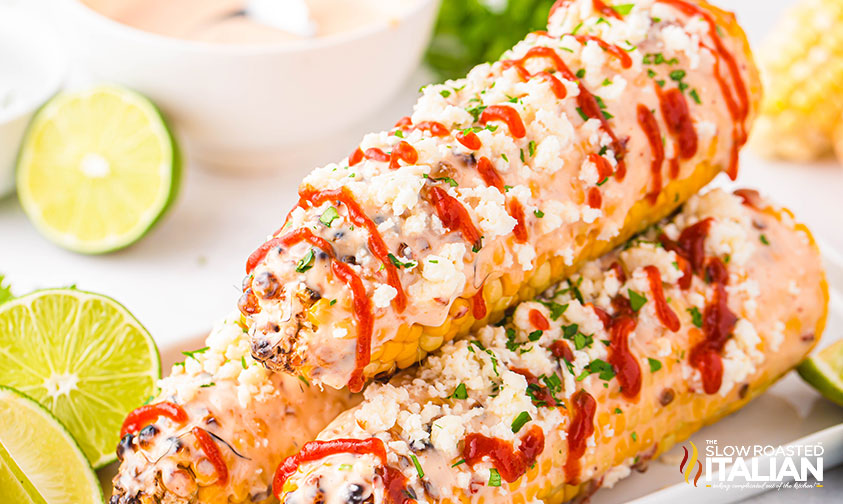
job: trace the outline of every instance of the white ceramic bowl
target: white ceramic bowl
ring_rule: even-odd
[[[342,34],[291,43],[251,45],[228,45],[181,40],[145,32],[114,22],[75,0],[59,0],[63,21],[79,60],[98,79],[126,85],[150,97],[175,124],[190,157],[202,165],[236,171],[276,169],[288,165],[297,145],[311,144],[319,138],[354,124],[386,103],[417,67],[428,43],[439,0],[422,0],[397,22],[376,23]]]
[[[38,108],[59,89],[65,74],[66,62],[58,41],[49,26],[24,9],[0,3],[0,88],[0,101],[8,98],[8,104],[0,104],[0,198],[13,191],[14,185],[14,171],[18,150],[31,117]]]

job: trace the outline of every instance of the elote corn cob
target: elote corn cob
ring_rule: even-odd
[[[174,366],[171,376],[159,381],[160,393],[146,405],[136,410],[127,418],[117,451],[120,462],[119,471],[113,481],[113,493],[109,504],[182,504],[195,503],[214,504],[275,502],[271,489],[273,471],[282,458],[298,449],[338,414],[360,400],[346,392],[330,390],[321,393],[294,377],[270,372],[251,359],[247,335],[239,324],[239,314],[235,313],[213,330],[202,349],[185,353],[187,360]]]
[[[829,298],[819,255],[807,228],[794,223],[788,211],[773,208],[749,191],[739,196],[716,190],[692,198],[672,221],[660,223],[628,245],[586,265],[568,281],[535,300],[521,303],[503,326],[487,326],[476,333],[476,339],[450,342],[419,367],[398,374],[388,383],[368,386],[363,403],[339,416],[317,438],[279,466],[273,487],[284,504],[455,502],[561,502],[624,478],[636,463],[645,463],[704,425],[740,408],[803,358],[821,336]]]
[[[800,161],[807,161],[830,153],[834,129],[843,123],[843,16],[843,0],[804,0],[797,3],[787,11],[758,52],[758,58],[765,90],[758,120],[753,132],[752,143],[756,150],[765,155]]]
[[[425,88],[412,116],[402,120],[390,131],[368,135],[348,159],[313,171],[299,188],[300,199],[283,226],[249,257],[240,308],[250,327],[253,356],[271,368],[297,373],[322,384],[359,390],[366,379],[412,365],[447,341],[501,317],[507,307],[529,298],[570,274],[582,261],[599,256],[672,211],[723,168],[734,177],[738,154],[759,95],[759,84],[744,35],[732,16],[707,4],[673,0],[645,0],[612,9],[592,0],[558,1],[545,32],[532,33],[496,63],[477,66],[467,78]]]

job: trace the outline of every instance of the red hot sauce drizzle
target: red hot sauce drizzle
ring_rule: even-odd
[[[345,187],[339,189],[318,191],[310,187],[305,187],[300,192],[301,201],[308,202],[317,207],[327,201],[339,201],[346,206],[349,218],[353,224],[365,228],[369,233],[368,246],[370,250],[382,263],[387,273],[388,284],[397,291],[393,304],[397,312],[401,313],[406,307],[407,299],[399,278],[398,269],[389,258],[389,251],[383,239],[374,222],[368,218],[354,198],[350,191]]]
[[[675,252],[678,258],[677,262],[683,272],[683,276],[679,280],[678,284],[682,290],[687,290],[691,285],[693,273],[700,274],[705,256],[704,249],[704,244],[712,218],[706,218],[689,227],[685,228],[680,235],[678,241],[674,242],[663,234],[658,238],[666,250]]]
[[[592,0],[594,10],[607,16],[622,20],[623,18],[620,13],[619,13],[600,0]],[[557,0],[550,9],[549,17],[552,17],[556,10],[563,7],[569,3],[570,3],[574,0]]]
[[[360,278],[349,265],[340,261],[332,260],[332,272],[349,287],[352,292],[353,315],[358,325],[355,361],[355,366],[348,383],[349,390],[353,392],[359,392],[364,385],[363,370],[369,363],[371,358],[371,342],[374,322],[371,301]]]
[[[629,348],[628,341],[629,334],[634,330],[637,324],[634,318],[623,315],[612,320],[610,328],[610,344],[608,350],[608,360],[614,369],[623,395],[629,399],[637,398],[642,383],[640,367],[637,360],[632,354]]]
[[[472,131],[465,133],[461,131],[456,133],[455,138],[456,136],[457,141],[467,148],[471,150],[477,150],[482,147],[482,143],[477,135]]]
[[[618,161],[617,169],[615,175],[618,180],[623,180],[626,170],[623,158],[626,150],[624,144],[619,141],[602,112],[595,97],[588,91],[553,48],[542,46],[530,48],[523,57],[517,60],[506,60],[502,62],[504,69],[512,67],[516,68],[522,78],[526,80],[534,76],[528,72],[524,66],[525,62],[533,58],[547,58],[551,60],[555,69],[567,80],[577,83],[580,92],[576,99],[581,111],[588,117],[598,119],[601,123],[602,129],[612,138],[612,148]],[[554,5],[554,9],[559,7],[565,2],[558,2]]]
[[[481,320],[486,316],[487,312],[485,301],[483,297],[483,286],[482,284],[478,291],[473,295],[471,299],[472,311],[472,315],[475,320]]]
[[[678,151],[676,157],[686,160],[691,158],[696,154],[698,146],[698,139],[684,94],[677,87],[664,92],[657,83],[655,86],[659,100],[661,112],[668,130],[676,141],[678,145]]]
[[[217,484],[224,485],[228,479],[228,470],[227,465],[221,453],[217,444],[212,436],[207,431],[195,425],[191,430],[198,443],[201,450],[214,467],[218,477]]]
[[[158,417],[163,416],[177,423],[183,423],[187,421],[188,416],[184,409],[179,405],[172,402],[163,401],[158,403],[142,406],[129,413],[123,423],[121,429],[120,434],[121,438],[127,434],[139,432],[144,427],[154,422]]]
[[[490,160],[485,157],[480,157],[477,163],[477,170],[485,184],[490,187],[494,187],[502,193],[505,193],[505,187],[502,179]]]
[[[513,229],[513,234],[517,242],[522,243],[527,242],[528,234],[525,222],[525,218],[524,209],[521,203],[516,198],[512,198],[509,202],[508,209],[509,214],[516,220],[516,224]]]
[[[537,329],[544,331],[549,329],[550,327],[549,323],[546,317],[539,310],[535,309],[531,309],[528,315],[531,325]]]
[[[655,305],[656,314],[663,325],[672,332],[677,332],[680,327],[680,322],[677,316],[667,303],[664,294],[660,271],[655,265],[649,265],[644,268],[647,275]]]
[[[747,138],[745,121],[749,111],[749,99],[746,87],[740,73],[740,69],[736,60],[732,54],[725,46],[718,32],[718,26],[711,12],[699,6],[684,0],[657,0],[663,3],[673,6],[688,16],[701,16],[709,26],[708,33],[714,44],[715,64],[714,73],[733,120],[733,139],[728,174],[733,181],[737,177],[738,150],[746,142]],[[720,72],[720,60],[727,62],[726,63],[734,91],[730,89]]]
[[[705,339],[697,344],[691,351],[689,358],[691,365],[700,370],[704,391],[708,394],[716,394],[722,383],[723,367],[720,353],[731,335],[738,318],[728,307],[728,295],[726,288],[728,281],[728,272],[723,262],[715,257],[708,260],[706,266],[706,275],[710,280],[714,290],[712,298],[706,306],[703,315],[703,324],[702,328]]]
[[[620,61],[622,68],[630,68],[632,65],[632,59],[627,51],[616,45],[608,43],[596,36],[584,34],[574,35],[574,38],[584,45],[589,41],[593,41],[599,45],[603,50],[616,57]]]
[[[445,227],[452,231],[459,231],[467,242],[471,244],[476,248],[480,246],[481,237],[473,223],[467,211],[458,200],[448,194],[445,190],[440,187],[433,187],[430,191],[429,199],[437,213],[437,215]]]
[[[504,122],[507,126],[511,135],[516,139],[523,138],[526,134],[526,130],[523,122],[517,111],[513,108],[507,105],[491,105],[484,109],[481,114],[478,122],[482,125],[486,125],[489,121],[498,120]]]
[[[661,192],[662,186],[662,176],[661,172],[664,159],[664,148],[658,123],[654,116],[648,107],[640,103],[637,107],[637,119],[639,124],[646,136],[650,145],[652,158],[651,163],[652,187],[648,193],[647,196],[651,204],[655,204]]]
[[[543,431],[539,426],[533,425],[520,439],[520,445],[518,450],[513,449],[512,443],[496,438],[491,438],[478,433],[471,433],[466,436],[462,453],[465,462],[472,467],[484,458],[488,457],[503,479],[510,483],[519,479],[535,462],[544,449],[545,440]]]
[[[380,459],[381,465],[376,471],[384,483],[387,504],[405,504],[414,500],[407,498],[406,485],[406,479],[400,471],[387,465],[386,449],[383,442],[376,438],[361,439],[340,439],[324,441],[312,441],[305,444],[297,454],[288,457],[277,467],[273,481],[273,494],[280,499],[285,481],[296,472],[301,464],[317,461],[326,457],[337,454],[348,453],[356,455],[373,455]]]
[[[566,483],[575,484],[579,482],[580,472],[580,459],[585,454],[587,440],[594,432],[594,417],[596,410],[596,401],[586,390],[580,390],[574,394],[571,400],[573,415],[567,434],[568,451],[565,466]]]

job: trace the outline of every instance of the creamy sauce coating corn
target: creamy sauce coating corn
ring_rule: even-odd
[[[426,87],[411,116],[391,130],[367,135],[348,159],[314,170],[300,186],[301,201],[278,231],[250,259],[240,308],[248,316],[254,356],[271,368],[302,374],[327,386],[360,388],[366,378],[412,364],[455,335],[448,322],[460,318],[459,332],[499,316],[497,300],[519,301],[519,295],[504,296],[510,284],[517,289],[532,280],[540,290],[561,279],[562,271],[533,278],[551,258],[570,268],[581,262],[597,242],[614,244],[670,210],[688,195],[665,187],[673,180],[690,185],[701,164],[731,170],[757,93],[757,77],[739,28],[721,12],[700,11],[719,23],[717,36],[703,15],[685,12],[672,2],[643,0],[621,14],[607,15],[590,0],[566,2],[552,14],[547,32],[532,33],[495,63],[476,66],[466,78]],[[644,200],[652,200],[643,217],[629,212]],[[465,310],[459,299],[483,304]],[[734,61],[734,72],[721,53],[728,53]],[[494,289],[505,279],[504,294]]]
[[[314,503],[397,502],[401,494],[419,502],[558,502],[614,482],[702,426],[741,406],[802,359],[821,335],[828,301],[819,255],[805,227],[794,223],[787,211],[773,208],[748,192],[745,199],[716,189],[691,199],[674,219],[658,224],[623,248],[584,266],[578,274],[533,301],[521,303],[503,325],[483,327],[474,338],[447,344],[418,368],[402,372],[388,383],[368,386],[363,403],[340,416],[299,454],[318,453],[308,459],[287,459],[282,501],[288,504]],[[723,367],[716,388],[709,391],[696,358],[718,318],[712,314],[722,281],[728,296],[728,337],[716,353]],[[682,287],[686,254],[668,250],[672,242],[687,240],[695,226],[708,226],[701,247],[705,268],[693,274],[686,289]],[[615,324],[633,309],[634,330],[625,335],[628,351],[641,382],[632,394],[634,374],[613,365],[618,336],[599,315],[603,311]],[[382,442],[385,458],[371,452],[352,454],[347,447],[319,456],[318,451],[343,438]],[[471,445],[480,451],[484,439],[502,443],[511,453],[504,461],[487,452],[472,453]],[[669,316],[659,313],[659,297],[677,320],[674,330]],[[718,280],[714,264],[724,264],[729,278]],[[655,285],[648,280],[654,270],[660,279]],[[535,442],[542,440],[536,456]]]
[[[117,448],[120,465],[113,482],[111,504],[194,503],[216,504],[272,502],[271,483],[274,469],[281,460],[310,440],[335,416],[359,400],[347,393],[331,390],[321,392],[296,378],[268,371],[252,359],[249,353],[248,337],[240,323],[240,313],[233,313],[213,330],[206,341],[207,346],[186,354],[185,361],[174,366],[170,376],[159,381],[160,392],[149,403],[171,402],[182,408],[187,420],[176,422],[164,416],[155,418],[137,432],[125,435]],[[203,429],[212,437],[225,466],[226,477],[224,482],[199,443],[193,430],[197,427]]]

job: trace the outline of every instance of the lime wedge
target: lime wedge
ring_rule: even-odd
[[[86,91],[58,94],[35,115],[22,145],[18,161],[17,188],[21,204],[32,222],[48,239],[65,248],[82,253],[104,253],[125,247],[140,239],[157,221],[175,198],[180,176],[180,159],[174,139],[156,107],[145,98],[127,89],[104,85]]]
[[[149,334],[125,308],[110,298],[73,289],[55,289],[40,291],[8,301],[0,307],[0,384],[13,387],[33,398],[49,409],[70,431],[93,466],[99,468],[116,459],[115,451],[122,422],[127,414],[154,393],[155,383],[161,372],[158,350]]]
[[[20,504],[83,504],[103,502],[102,490],[98,480],[83,452],[62,424],[45,408],[19,392],[9,388],[0,386],[0,494],[5,502]]]
[[[840,340],[821,350],[801,363],[797,369],[802,378],[828,399],[843,406],[843,340]]]

